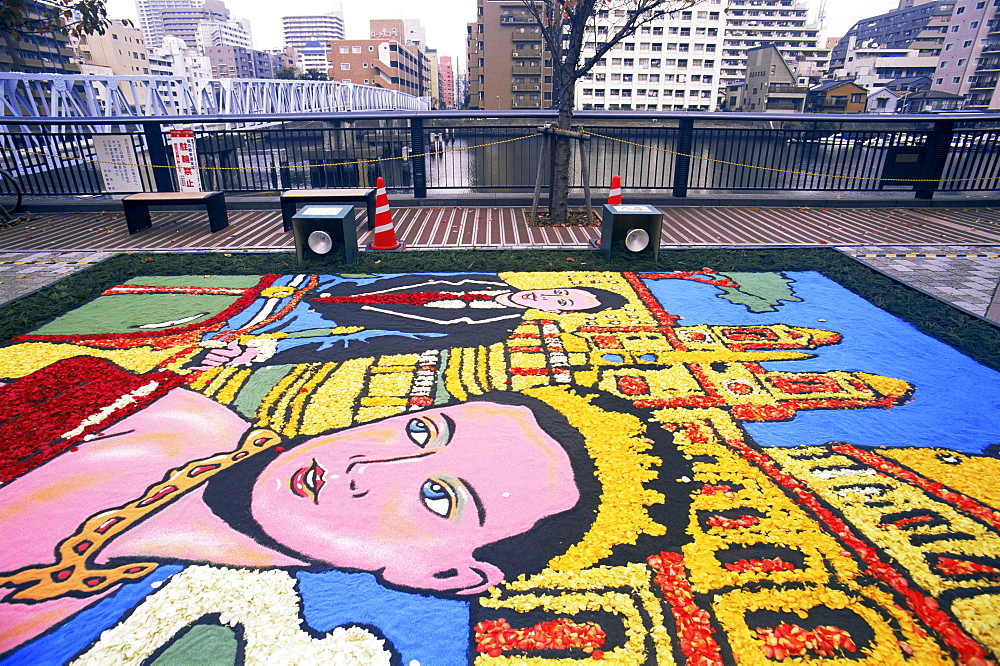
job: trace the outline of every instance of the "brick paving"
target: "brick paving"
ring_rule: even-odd
[[[851,245],[838,243],[838,249],[866,264],[926,293],[941,299],[967,312],[1000,323],[1000,244],[981,245],[959,244],[922,244],[900,245],[879,244]],[[400,235],[408,231],[421,248],[478,246],[527,247],[585,247],[586,239],[567,233],[573,229],[545,229],[519,230],[522,225],[500,208],[479,210],[458,208],[452,211],[447,224],[427,224],[436,231],[425,238],[414,212],[409,212],[397,222]],[[60,251],[54,250],[0,252],[0,304],[16,299],[114,255],[116,250],[137,248],[109,248],[100,250]],[[494,243],[484,243],[475,230],[466,234],[466,218],[476,222],[481,215],[495,215],[518,233],[502,233]],[[258,248],[259,241],[250,244],[252,250],[291,250],[291,237],[280,234],[280,244],[269,238]],[[997,224],[995,214],[985,223],[978,216],[978,212],[957,211],[951,215],[972,215],[965,223],[988,224],[990,233]],[[207,247],[183,247],[188,251],[207,251]],[[544,238],[527,237],[529,232],[547,234]],[[699,238],[698,247],[711,246],[710,242]],[[109,231],[98,228],[90,231],[107,235]],[[589,229],[580,231],[587,236],[597,232]],[[668,237],[663,245],[674,247]],[[905,211],[910,217],[922,214]],[[816,225],[822,227],[824,220],[818,220]],[[892,215],[884,215],[883,219],[892,219]],[[217,235],[201,233],[210,238]]]

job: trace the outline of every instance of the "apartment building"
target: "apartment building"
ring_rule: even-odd
[[[726,106],[726,110],[752,112],[803,112],[808,86],[799,85],[796,74],[783,59],[779,50],[773,46],[763,46],[747,50],[746,78],[742,86],[742,94],[737,106],[730,102]]]
[[[346,38],[344,21],[342,11],[337,11],[324,14],[286,16],[282,16],[282,25],[285,45],[299,49],[312,42],[327,44],[332,41]]]
[[[164,35],[171,35],[181,38],[189,48],[199,47],[198,29],[203,22],[218,22],[223,23],[229,20],[230,13],[227,7],[221,0],[205,0],[204,4],[194,7],[187,7],[172,9],[165,9],[160,12],[160,18]]]
[[[933,76],[939,61],[938,56],[921,55],[918,49],[908,48],[891,48],[877,45],[866,47],[851,46],[847,51],[847,56],[842,67],[830,71],[831,78],[851,80],[870,90],[885,86],[893,80],[911,78],[928,77],[928,81]]]
[[[81,35],[75,47],[83,65],[108,68],[108,73],[115,75],[150,75],[154,73],[150,68],[149,53],[141,30],[124,24],[120,21],[114,21],[108,25],[104,34]]]
[[[808,10],[802,0],[707,0],[688,9],[659,15],[612,48],[585,77],[576,82],[576,108],[618,110],[716,110],[727,85],[743,81],[747,49],[763,45],[774,45],[786,60],[826,64],[827,50],[818,45],[818,28],[808,23]],[[552,99],[552,81],[541,35],[531,16],[521,3],[509,0],[477,0],[478,21],[468,26],[467,42],[469,102],[474,108],[495,109],[548,108]],[[600,9],[585,36],[583,58],[590,57],[626,17],[626,9]]]
[[[469,109],[539,109],[549,107],[552,97],[551,70],[543,67],[544,55],[543,41],[538,26],[522,3],[516,0],[477,0],[477,22],[468,24],[467,45],[467,65]]]
[[[163,38],[160,48],[152,49],[156,59],[170,62],[171,75],[183,77],[190,82],[200,79],[212,78],[211,60],[199,50],[188,48],[181,38],[168,35]]]
[[[958,0],[952,13],[950,26],[935,76],[934,89],[963,96],[965,100],[965,109],[1000,110],[1000,88],[997,84],[1000,73],[1000,0]]]
[[[745,79],[746,51],[751,48],[770,45],[777,48],[785,62],[802,77],[808,77],[803,73],[826,69],[830,55],[824,44],[820,44],[819,26],[809,22],[809,6],[805,0],[728,0],[725,16],[725,31],[723,37],[720,79],[721,88]]]
[[[447,109],[456,108],[456,95],[455,80],[452,57],[448,56],[441,56],[439,59],[438,69],[439,89],[440,90],[439,103],[440,108]]]
[[[577,85],[576,100],[578,107],[585,109],[632,110],[716,110],[721,66],[720,54],[725,21],[723,0],[709,0],[686,10],[664,14],[641,26],[635,34],[615,45]],[[584,58],[593,55],[602,39],[616,31],[616,25],[625,19],[625,10],[599,10],[594,26],[589,26],[584,44]]]
[[[861,48],[913,49],[917,56],[936,58],[942,54],[946,37],[949,33],[952,12],[956,5],[956,0],[942,0],[913,5],[911,0],[900,0],[900,6],[895,10],[858,21],[837,43],[831,52],[830,70],[843,69],[854,55],[852,51]]]
[[[201,7],[201,0],[136,0],[136,6],[139,18],[140,29],[142,30],[146,44],[151,48],[158,48],[162,43],[164,35],[162,20],[162,12],[168,10],[174,10]]]
[[[271,55],[265,51],[254,50],[242,46],[226,45],[210,46],[204,49],[205,56],[210,59],[212,78],[274,78],[274,65]]]
[[[334,43],[328,53],[328,73],[331,80],[381,87],[401,91],[417,96],[430,96],[430,60],[419,46],[404,44],[396,40],[368,39],[364,40],[342,40]]]
[[[44,73],[49,72],[71,74],[80,72],[80,67],[75,61],[75,55],[68,37],[60,33],[31,34],[24,32],[6,31],[0,30],[0,71],[10,71],[32,73]],[[24,16],[29,19],[41,19],[45,10],[53,5],[35,0],[27,0],[24,7]]]

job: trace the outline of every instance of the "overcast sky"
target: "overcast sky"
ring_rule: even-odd
[[[369,19],[403,18],[418,19],[426,31],[428,46],[437,49],[441,55],[448,55],[464,66],[466,24],[474,20],[476,0],[347,0],[342,4],[348,38],[367,38]],[[233,18],[245,18],[250,21],[255,47],[263,50],[282,47],[281,16],[319,14],[339,9],[340,3],[336,0],[285,0],[278,2],[263,0],[225,0]],[[898,0],[827,0],[826,36],[841,36],[855,21],[894,9]],[[108,16],[114,19],[129,18],[138,23],[134,0],[107,0]],[[815,12],[818,8],[819,0],[810,0]]]

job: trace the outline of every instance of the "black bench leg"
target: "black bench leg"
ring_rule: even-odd
[[[367,229],[372,231],[375,227],[376,209],[376,193],[374,190],[367,195],[366,194],[367,214]]]
[[[210,198],[207,202],[207,208],[211,232],[216,232],[228,227],[228,220],[227,209],[224,197],[220,196]]]
[[[131,204],[125,203],[124,209],[129,235],[134,234],[152,227],[150,213],[147,205],[139,204]]]
[[[283,229],[286,232],[292,231],[293,223],[292,219],[295,213],[295,202],[288,200],[281,201],[281,206]]]

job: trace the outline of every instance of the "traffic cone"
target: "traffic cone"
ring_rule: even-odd
[[[396,239],[393,222],[383,177],[377,177],[376,210],[374,233],[374,241],[368,245],[368,250],[383,251],[403,250],[405,246]]]
[[[621,190],[621,185],[620,176],[614,175],[612,178],[611,186],[607,203],[609,205],[619,205],[622,203]]]

